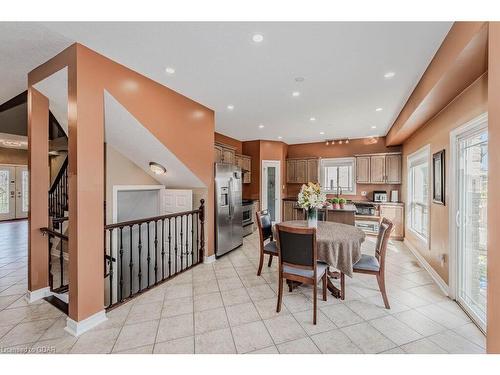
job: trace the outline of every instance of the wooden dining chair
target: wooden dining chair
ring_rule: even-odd
[[[301,228],[277,224],[276,227],[278,249],[279,267],[279,278],[277,307],[276,311],[280,312],[282,303],[283,291],[283,279],[313,285],[313,324],[316,324],[317,318],[317,284],[322,279],[323,301],[327,301],[327,276],[328,264],[317,260],[316,228]]]
[[[260,258],[258,270],[257,275],[260,276],[261,274],[265,253],[269,255],[268,268],[272,265],[273,256],[278,256],[278,250],[276,242],[273,239],[271,216],[267,210],[262,210],[264,211],[256,212],[256,217],[260,240]]]
[[[363,253],[361,258],[353,267],[353,272],[358,273],[371,274],[376,276],[386,309],[390,309],[390,307],[385,286],[385,261],[388,243],[393,228],[393,224],[390,220],[383,218],[379,228],[375,249],[375,256],[364,254]]]

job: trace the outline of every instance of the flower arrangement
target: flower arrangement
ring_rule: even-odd
[[[298,207],[309,210],[310,209],[316,209],[321,208],[325,205],[326,198],[325,194],[321,192],[320,184],[310,182],[307,184],[302,185],[300,192],[298,196]]]

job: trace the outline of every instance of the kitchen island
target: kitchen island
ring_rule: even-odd
[[[356,208],[354,204],[349,203],[338,209],[331,207],[318,209],[318,220],[321,220],[346,224],[353,225],[355,224],[355,220]],[[283,221],[294,220],[303,220],[305,217],[304,209],[297,207],[297,197],[289,197],[283,199]]]

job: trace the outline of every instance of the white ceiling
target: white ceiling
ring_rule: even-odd
[[[52,51],[73,41],[77,41],[215,110],[217,131],[242,140],[259,139],[276,139],[280,135],[286,143],[298,143],[345,137],[351,138],[385,134],[394,121],[449,30],[451,22],[396,23],[392,22],[278,23],[114,23],[46,23],[36,26],[31,24],[33,39],[47,41],[53,38]],[[37,43],[29,43],[31,37],[17,37],[17,29],[26,25],[12,25],[7,32],[14,39],[22,39],[21,49],[10,48],[19,61],[31,54]],[[24,77],[29,69],[19,68],[14,64],[5,65],[0,57],[0,76],[6,79],[24,69]],[[252,41],[252,35],[257,32],[264,36],[264,41],[258,45]],[[168,66],[175,67],[175,75],[167,75],[164,68]],[[393,79],[385,79],[384,74],[390,71],[397,73]],[[6,36],[0,36],[0,48],[3,56],[3,42]],[[305,77],[304,81],[297,84],[294,77]],[[292,97],[292,91],[300,91],[300,97]],[[0,87],[0,99],[5,97],[4,88]],[[233,112],[226,109],[229,104],[235,105]],[[7,98],[23,91],[21,87]],[[7,67],[11,75],[2,73]],[[384,108],[379,113],[374,110],[379,107]]]

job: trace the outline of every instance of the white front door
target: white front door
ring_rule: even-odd
[[[488,138],[487,119],[484,115],[481,119],[473,121],[471,125],[456,133],[451,144],[453,148],[452,155],[453,176],[452,181],[452,201],[455,226],[453,233],[453,253],[454,296],[457,301],[483,331],[486,331],[487,291],[487,193],[488,171]]]
[[[262,160],[262,185],[261,189],[262,195],[262,210],[268,210],[271,217],[272,222],[281,222],[281,193],[280,185],[281,187],[280,172],[280,161],[274,161]]]
[[[16,179],[15,167],[11,166],[4,165],[0,165],[0,220],[7,220],[14,219],[16,214],[16,203],[15,199]]]
[[[28,190],[29,186],[27,166],[16,166],[16,218],[26,218],[28,215],[28,207],[29,197]]]

